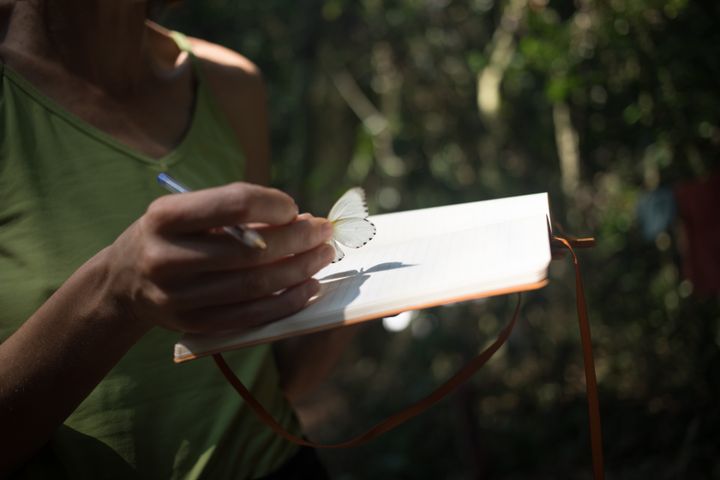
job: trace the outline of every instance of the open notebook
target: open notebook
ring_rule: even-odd
[[[346,255],[342,261],[328,266],[314,276],[322,283],[320,293],[304,310],[271,324],[240,334],[184,335],[175,346],[174,360],[180,362],[211,354],[335,327],[393,315],[401,312],[489,296],[536,289],[547,284],[547,269],[551,260],[548,197],[546,193],[528,195],[380,215],[369,217],[378,229],[375,238],[359,250],[345,249]]]

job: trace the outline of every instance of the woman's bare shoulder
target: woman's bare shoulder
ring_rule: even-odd
[[[198,38],[190,38],[193,53],[199,60],[203,75],[212,93],[219,101],[219,106],[224,112],[237,136],[247,158],[245,170],[247,180],[257,183],[266,184],[269,180],[269,150],[267,124],[267,104],[265,86],[259,68],[244,56],[228,48]]]
[[[193,52],[200,61],[205,75],[211,83],[213,87],[220,88],[222,94],[228,87],[233,93],[243,89],[249,95],[257,94],[263,87],[262,75],[258,67],[246,57],[237,52],[223,46],[209,42],[205,40],[196,38],[190,38]]]

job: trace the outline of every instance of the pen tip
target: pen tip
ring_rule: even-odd
[[[247,229],[249,230],[245,230],[245,239],[250,241],[250,244],[255,248],[262,249],[266,249],[267,245],[262,236],[257,232],[251,229]]]

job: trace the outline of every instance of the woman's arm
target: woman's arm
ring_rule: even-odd
[[[100,252],[74,273],[46,303],[12,335],[0,344],[0,423],[5,441],[0,461],[0,477],[10,472],[33,454],[135,342],[155,325],[186,332],[205,332],[254,326],[280,318],[300,309],[317,290],[317,282],[310,277],[332,259],[332,249],[324,244],[331,234],[330,224],[320,219],[297,219],[297,208],[290,197],[276,190],[243,183],[237,183],[222,187],[160,198],[110,246]],[[218,226],[257,222],[269,225],[261,231],[269,247],[262,251],[245,247],[227,235],[211,233]]]

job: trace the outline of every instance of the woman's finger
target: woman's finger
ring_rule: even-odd
[[[203,232],[219,227],[256,222],[272,225],[280,225],[288,223],[295,219],[298,213],[297,206],[292,198],[279,190],[242,182],[238,182],[223,186],[185,193],[165,196],[156,200],[150,205],[144,218],[154,231],[168,233],[182,233]]]
[[[279,294],[252,301],[216,307],[208,307],[185,312],[177,319],[176,325],[181,331],[189,333],[213,333],[227,331],[240,331],[259,326],[283,318],[300,310],[306,305],[309,299],[319,291],[319,283],[314,279],[309,279],[302,283],[287,289]]]
[[[259,230],[266,242],[267,246],[265,250],[256,252],[257,260],[261,263],[272,262],[276,259],[306,251],[330,240],[333,233],[333,224],[324,218],[307,216],[290,224],[276,227],[269,227]]]
[[[334,257],[334,251],[329,245],[324,244],[312,250],[296,255],[271,264],[253,268],[217,273],[204,274],[185,281],[183,286],[173,290],[172,295],[177,308],[182,310],[239,303],[266,297],[305,281],[331,262]]]
[[[228,235],[220,234],[209,234],[178,236],[164,241],[160,241],[150,247],[149,260],[158,264],[154,272],[160,277],[172,278],[206,272],[226,271],[252,267],[275,262],[285,257],[309,251],[326,242],[332,236],[332,223],[320,218],[307,218],[278,227],[272,227],[261,230],[268,247],[263,250],[253,249],[244,245]]]

